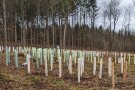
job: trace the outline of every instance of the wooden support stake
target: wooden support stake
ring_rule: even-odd
[[[115,64],[117,62],[116,59],[116,51],[115,54]]]
[[[124,68],[123,79],[124,83],[126,81],[127,73],[127,61],[125,61],[124,64]]]
[[[80,83],[80,58],[78,58],[78,83]]]
[[[112,75],[111,72],[112,68],[111,70],[112,66],[111,67],[112,63],[111,58],[109,58],[108,61],[108,75],[111,76]]]
[[[50,63],[51,67],[51,72],[53,69],[53,57],[52,52],[50,56],[51,60],[50,58],[51,65]]]
[[[84,73],[84,57],[82,57],[82,73]]]
[[[93,74],[95,77],[96,71],[96,57],[94,57],[93,69]]]
[[[124,65],[123,57],[120,58],[121,62],[121,73],[123,73],[123,63]]]
[[[112,62],[112,88],[114,89],[115,88],[115,84],[114,75],[114,62]]]
[[[130,64],[130,53],[127,55],[129,55],[128,58],[128,64]]]
[[[59,57],[59,78],[61,78],[62,74],[62,66],[61,57]]]

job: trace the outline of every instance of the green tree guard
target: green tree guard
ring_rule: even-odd
[[[42,65],[42,47],[40,50],[40,65]]]
[[[18,53],[16,49],[15,51],[15,64],[18,69]]]
[[[10,50],[8,48],[8,58],[10,64]]]
[[[35,51],[37,51],[36,54],[36,62],[37,70],[39,68],[39,64],[38,57],[38,49]]]
[[[6,66],[8,66],[9,62],[9,61],[8,58],[9,60],[8,55],[8,48],[6,46]]]
[[[25,56],[27,56],[28,49],[26,47],[25,52]],[[27,63],[27,59],[26,57],[26,61]]]

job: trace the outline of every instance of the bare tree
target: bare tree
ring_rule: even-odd
[[[112,7],[112,11],[113,25],[114,25],[113,30],[113,36],[116,28],[116,25],[120,16],[121,12],[119,11],[121,11],[119,6],[120,2],[117,0],[113,0],[111,1]]]
[[[108,19],[109,19],[110,27],[109,26],[110,30],[110,51],[112,50],[113,42],[112,32],[111,34],[112,31],[112,24],[113,26],[113,37],[114,35],[114,34],[117,22],[119,18],[120,14],[119,1],[117,0],[111,0],[107,6],[106,11],[107,11]],[[113,21],[113,25],[112,23]]]
[[[104,10],[102,14],[103,22],[103,26],[105,30],[106,28],[106,22],[107,14],[107,10]]]
[[[123,44],[124,42],[123,47],[125,51],[125,47],[127,43],[126,42],[127,35],[125,34],[130,31],[131,20],[132,10],[132,6],[130,4],[129,6],[125,8],[124,13],[124,17],[123,21],[122,26],[124,30],[124,32],[125,38],[124,36],[124,40]]]
[[[109,42],[110,52],[112,49],[112,37],[111,33],[112,29],[112,2],[111,4],[112,0],[111,0],[109,4],[108,4],[106,9],[109,22],[109,26],[110,36],[109,34],[110,38]]]
[[[123,23],[122,24],[124,25],[122,25],[124,29],[129,31],[130,30],[131,20],[132,11],[132,7],[130,6],[129,6],[125,8],[124,12],[124,16]]]

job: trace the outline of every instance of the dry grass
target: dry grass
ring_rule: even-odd
[[[27,73],[27,67],[25,66],[21,66],[22,63],[25,62],[25,57],[20,55],[19,58],[19,68],[17,68],[15,67],[14,58],[14,54],[11,54],[11,62],[7,68],[5,65],[5,56],[3,52],[0,61],[0,90],[107,90],[111,89],[111,77],[108,77],[107,71],[108,66],[107,65],[107,61],[106,57],[104,60],[103,67],[103,74],[102,79],[100,79],[98,78],[99,68],[99,63],[97,63],[97,69],[96,76],[93,76],[93,72],[92,69],[93,67],[90,61],[85,61],[85,72],[81,78],[81,82],[80,85],[77,81],[77,66],[75,63],[73,66],[73,73],[71,76],[69,73],[67,65],[64,62],[62,65],[62,78],[59,78],[58,75],[58,65],[57,58],[55,61],[53,71],[50,71],[50,62],[48,62],[49,74],[49,76],[47,77],[45,76],[44,71],[44,65],[40,65],[40,69],[36,69],[36,62],[31,62],[31,73],[29,76]],[[115,64],[115,82],[116,90],[134,90],[135,88],[135,79],[134,81],[135,75],[135,65],[131,64],[132,65],[128,65],[128,72],[127,81],[125,82],[124,83],[122,79],[124,75],[120,74],[120,64]]]

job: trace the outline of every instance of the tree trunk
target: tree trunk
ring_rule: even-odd
[[[110,27],[110,42],[109,40],[110,44],[110,51],[112,51],[112,40],[111,27],[112,23],[110,22],[112,21],[111,18],[111,12],[110,14],[110,19],[109,17]]]
[[[4,40],[5,40],[4,45],[6,48],[7,42],[7,30],[6,17],[6,9],[5,0],[3,0],[3,11],[4,23]]]
[[[22,34],[22,45],[25,46],[26,44],[26,34],[25,36],[26,32],[25,34],[25,28],[24,15],[24,2],[23,1],[25,0],[22,0],[21,12],[22,18],[22,30],[21,28]]]
[[[16,15],[17,17],[16,12],[16,0],[14,0],[15,2],[15,13],[14,11],[15,15],[14,20],[15,20],[14,24],[16,25],[14,27],[15,31],[15,46],[17,43],[17,36],[16,23]]]
[[[46,27],[47,37],[46,38],[48,48],[49,46],[49,35],[48,22],[48,16],[47,14],[46,21]]]
[[[31,33],[31,47],[33,44],[33,28],[34,24],[33,26],[33,20],[32,22]]]
[[[65,21],[64,30],[63,42],[63,46],[64,50],[65,48],[66,43],[65,45],[66,40],[65,42],[66,32],[68,20],[68,17],[66,17]]]
[[[72,32],[72,50],[74,45],[73,39],[74,41],[73,34],[73,22],[74,24],[73,19],[73,15],[72,17],[72,30],[71,28]]]
[[[55,45],[54,40],[55,36],[54,31],[54,16],[52,11],[52,17],[53,15],[52,20],[52,24],[53,36],[53,49],[54,47],[54,43]]]

